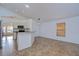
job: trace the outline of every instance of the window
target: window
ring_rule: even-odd
[[[57,36],[65,36],[65,23],[57,23]]]

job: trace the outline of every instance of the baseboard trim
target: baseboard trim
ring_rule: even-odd
[[[44,38],[54,40],[64,42],[74,44],[79,45],[78,43],[76,43],[65,41],[54,39],[46,37],[41,36],[37,36],[40,38]]]

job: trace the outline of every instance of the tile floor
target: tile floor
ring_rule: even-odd
[[[17,56],[18,55],[22,56],[20,55],[25,56],[79,56],[79,45],[78,44],[63,42],[64,41],[59,41],[51,39],[41,37],[37,37],[32,47],[27,48],[21,51],[17,52]]]
[[[13,36],[4,36],[2,39],[2,49],[0,49],[0,56],[10,56],[15,54],[13,54],[14,52],[14,43]]]
[[[79,44],[70,43],[61,41],[59,41],[52,39],[45,38],[41,37],[37,37],[36,36],[35,41],[33,45],[33,46],[20,51],[17,51],[16,47],[17,49],[17,44],[15,40],[14,41],[12,36],[10,37],[3,37],[3,42],[2,40],[3,44],[2,43],[3,48],[1,49],[0,50],[0,56],[16,56],[14,55],[19,56],[79,56]]]

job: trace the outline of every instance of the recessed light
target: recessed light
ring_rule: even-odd
[[[26,9],[27,8],[31,7],[29,5],[25,5]]]

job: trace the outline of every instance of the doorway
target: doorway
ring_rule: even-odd
[[[3,27],[2,25],[2,30],[3,36],[13,36],[13,25],[4,25]]]

